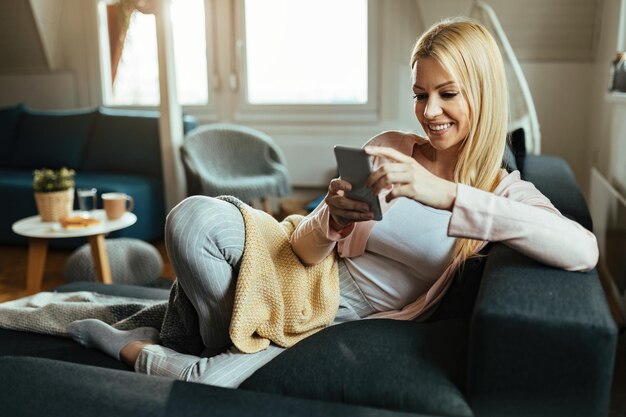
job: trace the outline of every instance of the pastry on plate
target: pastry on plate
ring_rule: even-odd
[[[92,218],[88,218],[77,216],[71,216],[65,217],[60,219],[61,226],[65,229],[70,230],[80,229],[89,227],[94,226],[101,223],[100,220]]]

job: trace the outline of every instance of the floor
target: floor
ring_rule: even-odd
[[[27,248],[22,246],[0,246],[0,302],[15,299],[27,295],[24,290],[27,258]],[[626,331],[622,331],[619,337],[609,417],[626,417]],[[42,286],[44,290],[56,287],[63,283],[63,268],[66,260],[73,250],[57,249],[50,249],[48,253],[44,277]],[[165,246],[162,241],[153,244],[159,251],[164,261],[164,270],[162,276],[167,279],[174,279],[175,275],[168,260]]]
[[[0,302],[19,298],[27,295],[24,287],[25,282],[27,259],[27,248],[24,246],[8,246],[4,245],[0,247]],[[49,249],[46,259],[46,263],[42,285],[42,289],[45,290],[56,287],[64,283],[63,272],[66,260],[74,250],[62,249]],[[164,269],[161,277],[174,280],[175,276],[168,259],[164,243],[161,241],[153,244],[159,252],[164,262]]]

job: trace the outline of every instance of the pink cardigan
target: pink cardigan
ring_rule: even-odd
[[[488,192],[462,184],[457,184],[457,195],[448,228],[448,236],[476,239],[483,241],[483,246],[488,242],[501,242],[530,257],[547,265],[573,271],[583,271],[592,269],[598,261],[598,248],[595,236],[579,224],[561,215],[548,199],[536,189],[532,183],[522,180],[518,171],[509,173],[502,169],[501,181],[493,193]],[[340,257],[355,257],[364,253],[366,244],[375,222],[371,221],[360,222],[339,232],[334,231],[329,225],[329,210],[327,205],[323,202],[301,222],[291,237],[290,241],[293,249],[300,259],[307,264],[316,264],[330,254],[336,247]],[[457,256],[426,293],[400,310],[385,311],[373,314],[368,318],[386,318],[409,320],[427,317],[449,288],[460,260]],[[413,134],[392,131],[382,133],[369,141],[367,145],[392,147],[407,155],[412,155],[413,147],[425,143],[425,139]],[[382,192],[380,197],[383,214],[394,202],[386,203]],[[375,158],[374,168],[382,163]]]

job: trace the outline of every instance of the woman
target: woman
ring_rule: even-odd
[[[292,249],[304,265],[316,265],[335,253],[339,254],[338,272],[341,298],[333,323],[369,317],[384,317],[409,320],[427,318],[447,290],[456,269],[490,241],[500,241],[545,264],[570,270],[589,270],[597,264],[598,251],[595,236],[580,225],[562,216],[533,185],[520,179],[519,172],[508,173],[501,168],[507,133],[508,108],[504,67],[495,41],[482,26],[470,20],[456,19],[434,25],[417,40],[411,60],[415,114],[428,138],[409,133],[384,132],[367,143],[364,150],[373,157],[374,169],[367,182],[381,200],[384,216],[381,222],[375,222],[367,204],[344,197],[351,185],[339,178],[331,180],[325,200],[297,226],[290,239]],[[229,332],[234,293],[245,240],[246,229],[239,209],[224,201],[198,196],[185,200],[169,214],[166,229],[166,243],[184,299],[188,298],[198,316],[199,330],[205,350],[201,357],[179,353],[157,344],[158,331],[145,327],[122,333],[97,320],[74,322],[67,329],[84,346],[99,348],[144,372],[234,388],[284,349],[273,344],[256,354],[245,354],[233,347]],[[171,300],[168,312],[177,310],[176,301]]]

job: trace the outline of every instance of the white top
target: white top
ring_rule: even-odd
[[[427,291],[450,263],[455,239],[446,235],[451,215],[450,211],[440,210],[425,206],[411,199],[400,197],[385,214],[382,220],[375,225],[370,235],[363,255],[352,258],[345,258],[347,267],[366,298],[377,311],[385,311],[398,309],[408,304]]]
[[[101,223],[93,226],[79,229],[69,230],[63,228],[59,222],[42,222],[38,215],[25,218],[18,221],[12,225],[12,229],[15,233],[23,236],[39,238],[61,238],[80,237],[104,234],[131,226],[137,221],[136,215],[130,212],[126,212],[120,219],[114,220],[108,220],[103,210],[92,210],[91,217],[101,220]],[[76,211],[71,215],[80,215],[80,212]]]

